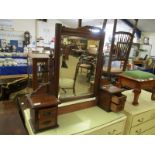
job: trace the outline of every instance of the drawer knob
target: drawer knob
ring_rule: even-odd
[[[115,134],[117,130],[113,129],[115,130],[112,130],[112,132],[108,132],[109,135],[111,135]]]
[[[140,129],[136,130],[137,135],[138,134],[141,134],[142,133],[142,129]]]
[[[144,123],[144,118],[140,118],[139,120],[138,118],[138,122],[142,123],[143,121]]]

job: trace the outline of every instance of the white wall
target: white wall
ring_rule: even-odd
[[[54,19],[48,19],[48,22],[37,21],[37,33],[36,31],[37,35],[37,38],[42,37],[44,40],[45,45],[43,46],[47,46],[46,45],[48,46],[49,42],[51,42],[51,41],[55,36],[55,24],[58,23],[62,23],[61,21]],[[52,48],[54,47],[54,43],[51,44]]]
[[[24,31],[29,31],[31,35],[33,40],[35,40],[35,20],[33,19],[13,19],[14,30],[19,31],[21,31],[26,32]]]
[[[142,41],[144,37],[149,37],[149,43],[152,45],[151,56],[155,56],[155,32],[146,32],[144,33],[143,31],[142,36]]]
[[[4,23],[8,24],[6,25],[11,24],[8,26],[12,28],[16,31],[22,31],[24,33],[25,31],[29,31],[32,37],[31,40],[31,42],[34,41],[32,42],[36,41],[36,38],[41,37],[45,38],[44,39],[44,43],[45,41],[46,43],[52,40],[55,36],[55,24],[58,23],[62,23],[61,21],[54,19],[48,19],[47,22],[44,22],[33,19],[12,19],[10,20],[0,20],[0,23],[4,22],[2,23],[6,24]],[[53,45],[54,47],[54,42]]]

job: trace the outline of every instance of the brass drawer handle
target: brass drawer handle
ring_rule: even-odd
[[[113,129],[112,132],[108,132],[109,135],[111,135],[115,134],[117,130]]]
[[[137,135],[138,134],[141,134],[142,133],[142,129],[140,129],[136,130]]]
[[[143,121],[144,123],[144,118],[140,118],[139,120],[138,118],[138,122],[142,123]]]

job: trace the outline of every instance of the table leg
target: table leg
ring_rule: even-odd
[[[151,100],[155,100],[155,87],[153,87],[152,90]]]
[[[120,88],[122,88],[122,85],[120,77],[116,83],[116,86]]]
[[[134,99],[132,104],[134,105],[138,105],[139,104],[138,101],[139,96],[141,92],[141,89],[135,88],[133,91],[134,95]]]

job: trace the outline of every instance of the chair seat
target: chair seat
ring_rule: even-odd
[[[136,79],[145,79],[143,80],[150,79],[155,79],[155,75],[151,73],[143,71],[138,70],[134,70],[132,71],[127,71],[123,72],[123,75]]]
[[[118,74],[123,72],[122,69],[123,68],[115,67],[111,67],[111,69],[110,73],[114,74]],[[106,72],[107,72],[108,67],[103,67],[103,73]]]
[[[84,68],[88,69],[92,66],[88,64],[81,64],[78,66]]]
[[[73,88],[74,80],[73,79],[65,78],[60,78],[59,83],[60,88]]]

